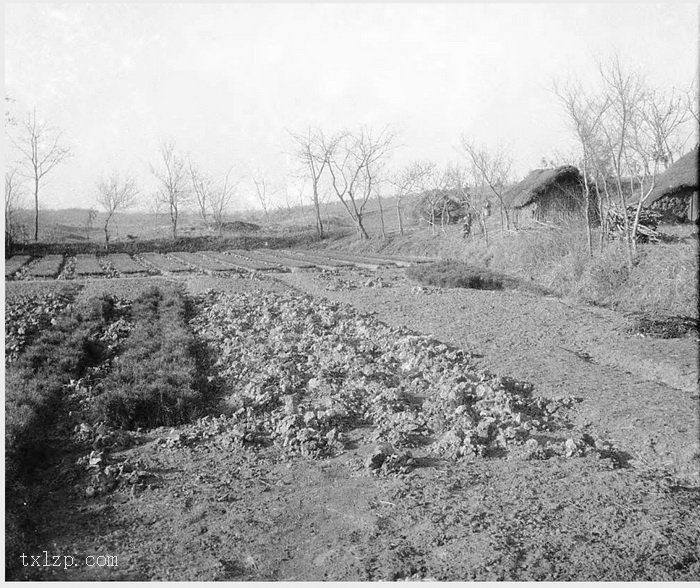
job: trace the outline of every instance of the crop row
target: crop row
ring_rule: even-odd
[[[453,459],[521,451],[545,458],[548,454],[530,434],[558,425],[552,414],[561,404],[531,396],[531,387],[476,372],[465,353],[403,329],[393,329],[350,308],[291,293],[286,295],[241,293],[235,296],[211,293],[202,300],[202,311],[192,323],[200,338],[219,351],[215,368],[232,393],[227,402],[234,417],[236,433],[243,443],[275,443],[284,453],[323,457],[342,451],[345,432],[358,425],[374,425],[376,439],[400,448],[427,444],[432,437],[438,440],[430,446],[435,453]]]
[[[114,426],[126,429],[178,424],[187,421],[199,412],[203,403],[202,387],[197,377],[197,367],[195,358],[196,342],[187,324],[184,296],[177,289],[152,287],[133,302],[131,314],[134,325],[129,337],[123,342],[123,351],[114,360],[112,368],[101,384],[102,391],[94,400],[95,418]]]
[[[16,255],[6,260],[5,261],[5,277],[7,278],[11,276],[16,272],[30,260],[32,256],[26,255]]]
[[[235,271],[236,267],[229,263],[226,263],[213,257],[207,256],[201,253],[181,252],[174,253],[170,253],[169,256],[190,265],[208,272],[231,271]]]
[[[114,269],[121,274],[139,274],[148,272],[146,268],[135,261],[127,254],[120,253],[122,254],[110,254],[107,258],[111,263]]]
[[[247,271],[281,271],[283,268],[277,263],[273,263],[256,258],[251,252],[243,250],[233,250],[223,253],[209,252],[208,255],[216,259],[233,264],[236,268]]]
[[[149,265],[159,271],[170,272],[176,272],[189,271],[189,267],[181,262],[162,254],[156,253],[142,253],[139,257]]]
[[[38,296],[30,295],[23,295],[7,296],[5,303],[5,354],[6,362],[10,362],[17,358],[26,345],[32,341],[36,334],[51,327],[51,325],[56,323],[58,317],[74,298],[76,293],[73,289],[66,291],[50,291]]]
[[[80,276],[89,276],[96,275],[101,276],[105,273],[98,259],[95,255],[85,254],[79,254],[75,256],[76,262],[76,266],[74,270],[75,275]]]
[[[103,336],[114,317],[114,298],[94,298],[71,307],[52,321],[24,350],[19,350],[15,360],[6,364],[5,407],[6,488],[7,492],[5,542],[8,568],[12,566],[31,538],[30,522],[26,517],[31,499],[37,492],[32,486],[32,473],[45,462],[50,452],[57,450],[54,438],[67,415],[66,395],[75,381],[103,360],[104,350],[108,345]],[[42,307],[51,307],[45,300],[38,299]]]
[[[63,260],[63,255],[48,255],[38,260],[35,264],[30,267],[27,275],[30,277],[45,278],[55,278],[59,273]]]
[[[79,377],[85,367],[96,360],[99,350],[91,341],[94,333],[104,326],[108,317],[104,314],[101,302],[92,302],[80,308],[71,308],[67,314],[63,314],[54,319],[51,327],[45,330],[11,363],[7,364],[6,381],[6,455],[19,471],[30,470],[41,453],[48,429],[56,414],[63,386],[71,379]]]

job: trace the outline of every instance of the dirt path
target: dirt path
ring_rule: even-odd
[[[361,276],[357,271],[343,272],[334,277],[308,273],[298,273],[279,276],[279,280],[308,293],[351,304],[364,312],[374,312],[379,319],[391,325],[402,325],[473,353],[475,364],[481,369],[533,383],[537,394],[552,397],[571,395],[585,398],[572,416],[577,426],[586,426],[596,437],[605,437],[640,461],[678,473],[697,474],[699,450],[698,341],[692,337],[663,340],[625,334],[629,321],[618,312],[515,290],[502,291],[420,288],[405,278],[401,270],[383,270],[379,277],[391,287],[365,287],[370,275]],[[341,290],[328,289],[339,283]],[[348,289],[350,283],[360,287]]]
[[[248,581],[475,580],[700,580],[700,498],[691,475],[699,463],[689,461],[697,440],[697,388],[692,388],[695,344],[692,340],[656,341],[624,336],[625,318],[603,310],[577,307],[517,292],[418,291],[396,270],[373,274],[390,287],[366,286],[369,276],[356,271],[329,276],[314,271],[250,279],[182,278],[193,295],[211,288],[225,292],[284,293],[290,287],[373,312],[388,325],[405,326],[471,352],[478,368],[535,383],[535,394],[551,397],[578,396],[584,400],[566,411],[570,429],[556,432],[555,442],[586,431],[615,444],[625,467],[617,468],[593,455],[539,460],[494,457],[455,461],[424,456],[418,449],[419,467],[405,474],[373,475],[365,465],[375,446],[370,429],[353,429],[341,454],[328,459],[282,459],[275,449],[232,447],[230,433],[206,422],[139,433],[133,447],[108,453],[109,464],[130,464],[141,476],[138,484],[121,484],[109,493],[86,497],[87,473],[74,465],[79,455],[64,455],[61,464],[44,472],[46,496],[34,517],[37,541],[27,552],[72,555],[79,562],[91,555],[117,555],[119,567],[23,568],[22,579],[85,580],[244,580]],[[660,466],[687,478],[685,484],[662,474]],[[99,293],[101,286],[94,281],[80,296]]]

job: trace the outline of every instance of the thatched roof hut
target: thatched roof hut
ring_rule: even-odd
[[[563,166],[553,169],[537,169],[530,172],[525,179],[509,188],[503,195],[504,204],[509,208],[522,208],[534,203],[553,188],[580,183],[580,175],[578,169],[573,166]]]
[[[524,219],[529,216],[521,213],[527,209],[531,211],[531,217],[540,221],[548,220],[555,221],[565,215],[581,212],[584,200],[582,193],[581,177],[578,169],[573,166],[564,166],[553,169],[539,169],[531,171],[522,181],[509,188],[503,195],[503,200],[506,207],[515,211],[517,216]]]
[[[679,218],[694,220],[698,219],[698,162],[699,148],[697,147],[682,157],[666,170],[656,177],[654,189],[644,201],[645,206],[670,213]]]

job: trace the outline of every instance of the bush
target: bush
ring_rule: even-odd
[[[203,396],[197,385],[197,369],[194,352],[195,340],[186,323],[185,316],[185,302],[181,294],[175,290],[163,291],[154,287],[133,302],[132,315],[135,325],[125,344],[125,351],[114,360],[112,370],[103,382],[103,391],[96,399],[94,410],[96,418],[114,426],[130,429],[141,427],[169,426],[186,422],[198,414],[203,404]]]
[[[447,260],[429,264],[415,265],[408,268],[407,273],[408,277],[421,283],[434,286],[467,288],[491,290],[499,290],[504,288],[503,279],[488,270],[472,267],[462,262]]]

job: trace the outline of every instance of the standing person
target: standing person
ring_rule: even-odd
[[[465,239],[469,237],[471,233],[471,227],[473,220],[472,213],[470,209],[464,217],[463,232],[463,236]]]

